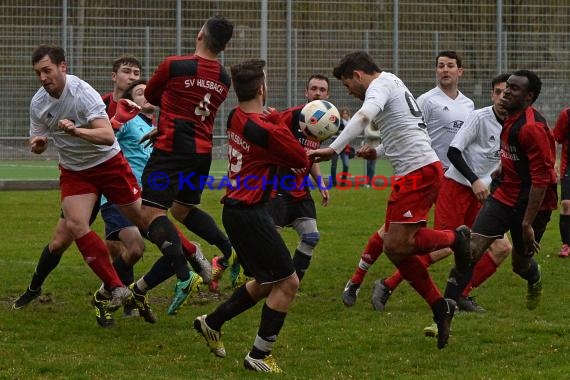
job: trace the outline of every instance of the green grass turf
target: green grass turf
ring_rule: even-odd
[[[461,314],[455,318],[449,346],[443,350],[437,350],[435,339],[422,336],[422,329],[432,321],[429,308],[406,283],[392,294],[384,314],[373,311],[369,299],[373,280],[391,274],[394,268],[382,255],[365,280],[357,304],[351,308],[344,307],[340,298],[344,286],[358,261],[360,253],[371,233],[383,223],[387,192],[368,189],[345,191],[333,189],[330,207],[318,206],[320,239],[314,258],[274,349],[274,354],[285,373],[275,378],[300,379],[567,379],[570,372],[569,355],[570,347],[568,315],[569,273],[570,259],[558,259],[559,237],[557,231],[558,216],[554,215],[544,239],[538,260],[543,267],[544,300],[535,311],[527,311],[523,303],[527,285],[512,272],[507,261],[490,280],[473,293],[489,312],[475,315]],[[115,312],[117,327],[106,331],[97,325],[89,299],[100,283],[83,262],[75,246],[66,253],[59,266],[45,282],[43,296],[28,307],[18,311],[9,310],[12,301],[26,288],[41,250],[49,240],[59,213],[57,191],[31,191],[27,192],[0,192],[2,251],[0,259],[0,379],[232,379],[267,378],[244,370],[242,360],[250,348],[257,330],[261,304],[230,321],[222,329],[228,357],[220,360],[209,353],[203,340],[191,327],[195,316],[212,311],[220,301],[206,292],[193,296],[177,316],[167,316],[165,312],[172,293],[173,279],[151,292],[148,298],[160,320],[151,326],[140,319],[128,319]],[[205,191],[202,207],[220,221],[220,191]],[[137,277],[146,271],[161,253],[148,243],[145,257],[135,268]],[[450,259],[430,267],[433,278],[443,288],[451,263]],[[292,250],[296,244],[296,235],[287,229],[283,236]],[[202,246],[209,259],[218,251],[202,241]],[[222,282],[222,299],[230,295],[226,276]],[[93,227],[99,234],[103,227],[99,219]]]
[[[0,180],[56,180],[60,177],[56,161],[50,160],[42,161],[0,161]],[[220,177],[227,172],[227,160],[213,160],[210,174],[216,177]],[[349,171],[355,175],[360,175],[365,173],[365,161],[361,159],[350,159]],[[392,173],[391,166],[387,160],[377,160],[376,173],[379,174],[388,175]],[[330,171],[330,162],[323,162],[321,165],[323,175],[329,176]],[[337,174],[342,170],[342,164],[339,160],[337,168]]]

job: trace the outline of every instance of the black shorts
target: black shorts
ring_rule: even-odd
[[[514,251],[520,254],[529,255],[529,252],[523,252],[524,246],[522,236],[522,223],[526,209],[527,202],[511,207],[506,205],[490,196],[484,203],[476,218],[472,227],[472,233],[490,237],[495,237],[500,238],[508,231],[510,231]],[[532,225],[535,235],[535,241],[540,242],[551,216],[552,210],[539,211]]]
[[[223,225],[246,275],[254,278],[260,284],[277,282],[291,276],[295,271],[290,253],[280,234],[276,231],[274,222],[266,204],[252,206],[232,206],[224,205],[222,216]]]
[[[130,227],[136,227],[133,223],[122,214],[118,206],[110,202],[108,202],[101,206],[101,214],[103,219],[105,223],[105,232],[107,240],[119,241],[119,233],[122,229]]]
[[[296,219],[302,218],[317,219],[316,210],[314,200],[310,197],[300,200],[298,200],[286,194],[279,194],[271,199],[269,206],[271,214],[275,222],[275,225],[281,227],[291,226]]]
[[[561,194],[561,200],[570,200],[570,174],[566,173],[560,180]]]
[[[155,149],[151,154],[143,172],[142,179],[142,204],[149,206],[164,209],[169,209],[174,201],[187,205],[196,205],[200,204],[202,192],[206,182],[210,180],[209,174],[212,158],[211,154],[192,154],[182,155],[172,154],[159,150]]]

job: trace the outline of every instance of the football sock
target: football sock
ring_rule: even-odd
[[[449,247],[455,242],[455,232],[448,230],[435,230],[424,227],[419,228],[414,236],[415,245],[414,246],[419,255],[439,250],[440,249]]]
[[[125,262],[121,256],[117,256],[113,261],[113,266],[117,273],[123,284],[128,285],[134,282],[134,273],[133,266]]]
[[[184,255],[182,249],[180,239],[173,223],[169,220],[167,216],[160,216],[152,221],[148,229],[148,235],[150,240],[159,247],[164,256],[168,258],[173,266],[177,277],[181,281],[185,281],[189,279],[189,269]]]
[[[401,274],[410,284],[426,301],[430,305],[434,304],[439,299],[442,297],[440,292],[430,277],[427,269],[422,261],[415,255],[406,258],[399,263],[397,267]]]
[[[444,298],[449,298],[457,301],[466,287],[470,280],[472,276],[473,272],[473,267],[469,267],[466,272],[459,272],[454,266],[450,272],[447,282],[444,294]]]
[[[260,326],[251,351],[250,352],[250,356],[255,359],[262,359],[270,354],[277,338],[284,323],[287,313],[277,311],[272,309],[266,304],[264,304],[262,310]]]
[[[107,288],[112,289],[123,286],[119,277],[118,276],[109,259],[109,252],[103,240],[93,231],[89,231],[87,234],[75,240],[77,246],[87,264],[92,270],[103,282]]]
[[[399,270],[396,270],[391,276],[385,279],[384,280],[384,285],[386,285],[392,291],[396,289],[403,280],[403,278]],[[424,255],[418,256],[417,257],[420,261],[426,268],[430,266],[432,262],[431,260],[431,256],[428,254]]]
[[[49,249],[49,245],[46,245],[43,250],[41,254],[34,272],[29,286],[29,290],[36,290],[40,289],[43,283],[52,270],[56,268],[60,261],[63,254],[52,254]]]
[[[561,239],[562,243],[565,244],[570,245],[570,215],[562,215],[561,213],[559,221],[559,227]]]
[[[492,258],[491,252],[487,251],[476,264],[473,269],[473,273],[471,279],[463,291],[462,294],[463,297],[467,297],[471,291],[473,289],[480,286],[481,284],[495,273],[497,269],[497,265]]]
[[[310,264],[311,258],[312,260],[312,255],[308,255],[296,249],[293,258],[293,262],[295,269],[300,282],[302,280]]]
[[[361,284],[369,269],[376,261],[383,251],[383,240],[380,236],[376,230],[369,238],[366,246],[363,251],[358,265],[351,279],[351,282],[357,284]]]
[[[221,304],[210,314],[206,318],[206,322],[209,327],[217,331],[220,331],[223,324],[227,321],[256,305],[257,303],[248,293],[245,285],[243,285],[237,288],[229,299]]]
[[[522,273],[518,273],[520,277],[521,277],[526,280],[529,284],[533,284],[537,282],[540,278],[540,274],[538,270],[538,265],[536,261],[532,258],[531,257],[530,265],[527,271],[526,271]]]
[[[137,285],[139,285],[139,289],[145,292],[157,286],[171,277],[174,273],[174,269],[171,264],[170,260],[165,256],[161,256],[153,265],[149,271],[145,274],[141,280],[137,281]],[[143,281],[146,286],[143,290],[144,284],[139,281]]]
[[[183,223],[188,229],[209,243],[216,246],[222,253],[227,262],[229,261],[232,251],[232,247],[230,242],[226,235],[221,231],[211,216],[202,210],[196,207],[194,207],[188,214]]]

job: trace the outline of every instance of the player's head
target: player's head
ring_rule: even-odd
[[[120,91],[121,93],[125,91],[128,86],[134,81],[140,79],[141,71],[141,64],[134,56],[125,55],[120,57],[113,62],[112,73],[112,80],[114,85],[114,89]]]
[[[536,74],[529,70],[517,70],[511,74],[507,81],[503,99],[501,103],[509,113],[515,113],[523,110],[535,102],[541,91],[542,82]]]
[[[197,41],[203,41],[205,48],[216,55],[223,51],[230,40],[232,38],[234,25],[228,20],[219,14],[208,19],[198,34]]]
[[[350,94],[362,100],[364,99],[365,93],[370,83],[370,76],[381,72],[381,70],[368,53],[364,51],[358,51],[346,54],[334,68],[333,73],[334,77],[340,80],[349,91]]]
[[[55,98],[59,98],[65,87],[67,67],[64,49],[58,46],[52,45],[39,45],[34,51],[32,55],[32,62],[34,70],[43,87],[49,95]]]
[[[147,81],[143,79],[139,79],[132,82],[123,93],[123,98],[131,100],[141,107],[141,112],[147,114],[153,113],[155,111],[156,107],[148,102],[144,95],[145,88],[146,90]]]
[[[252,100],[259,96],[261,97],[263,104],[265,104],[267,90],[265,80],[266,78],[264,70],[266,62],[260,59],[250,59],[231,66],[231,72],[233,88],[237,95],[238,101],[243,102]]]
[[[342,120],[349,120],[350,118],[350,110],[346,107],[342,107],[341,109],[340,107],[339,113]]]
[[[324,99],[328,99],[329,95],[329,78],[321,74],[315,74],[310,76],[306,84],[305,92],[305,96],[308,102],[315,100]]]
[[[463,69],[462,60],[459,54],[454,51],[442,51],[437,54],[435,61],[436,63],[436,79],[439,87],[446,89],[449,88],[453,89],[457,87],[459,82],[459,78],[463,75]]]
[[[504,91],[506,87],[506,83],[510,75],[509,73],[504,73],[496,76],[492,79],[491,84],[491,98],[493,102],[493,106],[496,112],[501,115],[504,115],[506,112],[502,105],[501,100],[503,97]]]

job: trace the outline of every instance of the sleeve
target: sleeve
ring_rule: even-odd
[[[450,146],[448,150],[447,155],[452,165],[472,184],[478,179],[478,178],[470,168],[467,163],[464,159],[460,150],[454,147]]]
[[[160,107],[161,97],[170,77],[169,74],[170,60],[164,60],[157,68],[148,82],[144,94],[146,99],[150,103],[156,106]]]
[[[30,137],[42,136],[49,137],[49,130],[47,126],[43,123],[41,121],[35,111],[35,110],[32,104],[30,107],[30,128],[29,133]]]
[[[553,131],[554,137],[556,141],[561,144],[567,140],[568,132],[569,121],[568,115],[570,112],[570,108],[566,108],[561,111],[558,117]]]
[[[378,113],[382,112],[382,106],[370,100],[366,100],[362,106],[352,117],[338,137],[332,142],[330,146],[337,154],[341,152],[346,145],[350,143],[353,139],[362,134],[367,125],[369,125],[372,120]]]
[[[541,187],[550,185],[552,180],[551,175],[553,168],[551,149],[549,143],[550,140],[544,127],[540,124],[529,124],[524,127],[519,134],[519,143],[526,153],[529,163],[529,169],[532,185],[541,186]]]
[[[83,108],[83,111],[88,122],[91,122],[92,120],[104,118],[104,119],[108,119],[105,104],[102,99],[98,92],[89,85],[85,83],[81,91],[78,102],[79,106]]]
[[[283,122],[284,124],[290,128],[292,128],[293,120],[293,109],[289,108],[280,112],[280,118]]]
[[[306,153],[304,149],[286,125],[282,123],[269,127],[269,141],[268,150],[273,156],[276,165],[291,168],[303,168],[308,167],[309,163]]]

